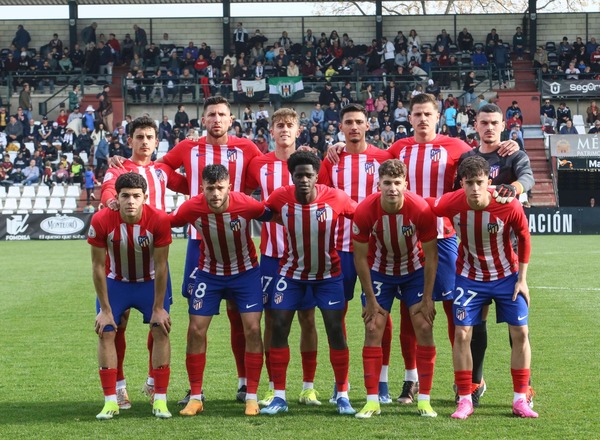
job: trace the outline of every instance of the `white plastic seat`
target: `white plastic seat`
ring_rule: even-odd
[[[158,147],[158,152],[160,153],[164,153],[168,152],[169,146],[169,142],[167,141],[160,141]]]
[[[53,210],[53,212],[57,212],[57,211],[62,209],[62,202],[60,198],[56,197],[52,197],[49,201],[47,208],[47,212],[50,212],[50,210]]]
[[[168,188],[166,188],[165,196],[169,196],[173,197],[176,196],[177,193],[172,190]]]
[[[0,199],[6,198],[7,194],[6,192],[6,188],[4,186],[0,186]]]
[[[18,209],[17,208],[18,203],[16,198],[8,198],[6,199],[5,200],[3,210],[10,210],[14,211]]]
[[[44,197],[45,198],[49,198],[50,196],[50,190],[48,186],[44,184],[45,185],[40,185],[38,186],[37,195],[38,198]]]
[[[29,151],[32,156],[35,150],[35,147],[33,142],[25,142],[24,144],[25,146]]]
[[[3,199],[0,198],[0,210],[2,210],[3,206]]]
[[[36,197],[34,201],[32,213],[44,213],[46,210],[48,205],[45,197]]]
[[[584,120],[582,115],[574,115],[573,118],[573,125],[578,126],[578,125],[583,126],[585,125]]]
[[[185,195],[179,194],[177,198],[176,207],[178,207],[182,205],[186,200]]]
[[[87,164],[88,162],[88,155],[85,151],[81,151],[80,153],[80,157],[84,164]]]
[[[65,190],[63,186],[61,185],[55,185],[52,190],[51,197],[55,198],[56,197],[58,198],[65,197]]]
[[[165,209],[168,213],[169,212],[173,211],[175,207],[174,198],[172,195],[165,195]]]
[[[67,187],[66,196],[67,197],[73,197],[78,198],[80,195],[81,191],[81,187],[78,185],[70,185]]]
[[[21,196],[21,192],[19,187],[15,186],[10,186],[8,189],[6,198],[18,198]]]
[[[32,198],[26,197],[21,197],[19,200],[18,206],[17,213],[23,213],[25,214],[32,210],[33,207],[32,202]]]
[[[76,198],[72,197],[66,197],[64,201],[63,209],[63,213],[66,210],[76,210],[77,208],[77,203]]]
[[[32,186],[24,186],[22,192],[21,197],[35,198],[35,188]]]

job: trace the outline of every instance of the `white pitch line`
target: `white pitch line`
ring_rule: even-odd
[[[542,286],[530,286],[530,289],[536,289],[557,290],[567,290],[574,291],[572,290],[589,291],[600,291],[600,288],[582,288],[562,287]]]

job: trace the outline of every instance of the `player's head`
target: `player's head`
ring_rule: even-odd
[[[340,123],[339,127],[345,137],[347,143],[360,143],[365,141],[365,135],[369,128],[368,118],[368,114],[366,110],[362,105],[356,104],[350,104],[343,108],[340,113]]]
[[[159,144],[158,135],[158,129],[154,120],[146,116],[135,118],[129,125],[129,130],[128,143],[132,149],[134,159],[150,158]]]
[[[205,100],[203,110],[202,123],[206,128],[211,142],[226,135],[233,122],[230,105],[226,99],[220,96],[213,96]]]
[[[489,204],[491,197],[487,190],[492,181],[489,179],[490,165],[482,156],[471,156],[464,160],[460,165],[458,169],[458,174],[462,188],[464,189],[468,204],[475,209],[481,209]]]
[[[143,206],[147,198],[146,192],[147,190],[147,181],[138,173],[129,172],[118,177],[115,183],[115,187],[119,204],[119,210],[122,218],[127,222],[135,221],[141,217]]]
[[[292,177],[292,181],[295,186],[296,197],[304,200],[310,197],[310,194],[314,193],[317,179],[321,163],[319,159],[314,153],[307,151],[297,151],[290,156],[287,162],[289,171]]]
[[[202,185],[203,193],[211,210],[218,212],[222,212],[227,208],[229,199],[229,193],[231,188],[229,172],[226,167],[220,164],[212,164],[207,166],[203,169],[202,176]]]
[[[504,129],[505,124],[503,120],[503,111],[496,104],[486,104],[479,109],[477,115],[475,123],[475,128],[483,144],[494,146],[500,142],[501,134]]]
[[[274,112],[272,118],[271,129],[270,131],[277,147],[291,148],[295,148],[295,143],[299,133],[299,120],[298,115],[294,109],[288,108],[281,108]]]
[[[410,111],[409,120],[414,128],[414,133],[416,140],[420,142],[433,140],[436,135],[436,125],[438,124],[440,115],[439,116],[438,104],[434,95],[423,93],[412,98],[410,102]]]
[[[405,163],[397,159],[388,159],[379,168],[378,172],[379,176],[378,188],[380,189],[384,203],[392,204],[396,204],[402,200],[403,191],[406,189],[407,185],[406,176],[407,172],[407,168]]]

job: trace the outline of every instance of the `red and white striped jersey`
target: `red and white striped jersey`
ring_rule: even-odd
[[[518,272],[518,262],[528,263],[531,249],[530,236],[527,220],[521,205],[516,199],[506,204],[500,204],[491,197],[491,203],[484,210],[475,210],[468,206],[464,190],[460,189],[452,193],[446,194],[437,200],[427,199],[436,215],[443,216],[450,218],[460,239],[459,252],[457,263],[457,274],[478,281],[493,281]],[[511,230],[515,233],[518,240],[518,259],[514,252],[511,243]]]
[[[172,241],[170,227],[167,214],[148,205],[144,205],[141,220],[134,224],[128,224],[123,221],[119,211],[104,209],[96,213],[92,218],[87,240],[89,244],[98,247],[106,248],[106,277],[119,281],[128,282],[142,282],[154,279],[155,275],[153,256],[154,248],[168,246]]]
[[[471,147],[459,139],[438,134],[433,141],[423,144],[417,143],[414,137],[404,138],[394,143],[388,151],[392,154],[394,158],[398,158],[406,163],[408,170],[408,190],[419,195],[424,198],[431,197],[438,198],[444,193],[452,191],[460,157],[464,153],[470,151]],[[453,236],[454,232],[449,221],[438,218],[438,238]]]
[[[255,158],[250,162],[247,173],[247,188],[253,190],[260,187],[263,200],[266,200],[275,189],[291,184],[291,177],[287,165],[287,161],[280,160],[276,156],[274,151],[269,153]],[[262,255],[271,257],[280,258],[283,256],[285,247],[285,228],[275,222],[263,222],[261,230],[261,237],[260,250]]]
[[[266,202],[267,207],[280,215],[282,222],[286,229],[287,244],[284,255],[280,261],[280,275],[295,279],[306,280],[321,280],[341,275],[340,259],[335,248],[334,229],[340,215],[352,218],[357,204],[346,194],[340,190],[317,184],[317,197],[311,204],[303,205],[296,201],[295,192],[295,186],[291,185],[275,190]]]
[[[381,193],[372,194],[359,204],[355,211],[352,238],[361,243],[369,243],[368,263],[371,269],[382,274],[393,276],[401,276],[409,274],[424,266],[424,254],[420,242],[427,242],[435,239],[437,235],[435,224],[435,216],[426,201],[418,195],[405,191],[403,207],[396,213],[392,214],[385,212],[381,206]]]
[[[190,222],[198,232],[198,236],[201,240],[200,249],[199,270],[215,275],[233,275],[244,272],[258,265],[256,252],[250,233],[250,221],[261,216],[265,212],[264,204],[242,193],[229,192],[229,205],[225,212],[218,214],[212,212],[203,194],[193,197],[182,204],[179,208],[169,215],[169,219],[172,226],[182,226]]]
[[[222,164],[228,169],[230,176],[230,181],[233,191],[239,192],[244,190],[246,169],[252,158],[262,155],[254,143],[247,139],[230,136],[226,145],[212,145],[206,143],[206,137],[202,137],[198,141],[184,140],[180,142],[162,158],[165,164],[176,170],[183,164],[188,182],[190,197],[202,193],[202,171],[206,165],[215,164]],[[190,234],[190,239],[198,239],[198,232],[192,227]]]
[[[384,161],[393,158],[388,151],[369,145],[364,152],[353,154],[344,150],[340,155],[338,164],[334,164],[327,159],[323,161],[319,174],[319,183],[342,190],[358,203],[362,202],[367,196],[378,191],[378,182],[379,178],[378,171],[379,167]],[[340,251],[352,252],[352,220],[341,217],[336,227],[336,249]]]
[[[128,172],[134,172],[142,175],[145,179],[148,185],[147,193],[148,197],[146,203],[160,210],[165,210],[165,195],[167,187],[174,191],[186,194],[189,192],[186,178],[165,164],[153,162],[147,165],[138,165],[128,159],[123,162],[123,168],[109,168],[105,174],[102,185],[101,194],[101,200],[105,207],[109,200],[117,198],[117,193],[115,187],[116,181],[119,176]]]

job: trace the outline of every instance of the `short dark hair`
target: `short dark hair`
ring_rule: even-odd
[[[202,172],[202,180],[212,184],[216,183],[216,182],[229,179],[229,173],[226,167],[220,164],[212,164],[205,167]]]
[[[343,120],[344,115],[347,113],[354,112],[358,112],[363,113],[363,114],[367,119],[368,117],[368,113],[364,107],[362,105],[358,104],[349,104],[340,111],[340,121]]]
[[[227,99],[221,96],[213,96],[206,99],[203,106],[203,114],[204,114],[209,106],[215,105],[222,104],[226,105],[230,112],[231,114],[231,109],[230,104]]]
[[[384,175],[394,177],[406,177],[407,173],[407,167],[405,163],[397,159],[387,159],[379,168],[378,172],[380,180]]]
[[[320,169],[321,163],[320,159],[313,153],[308,151],[297,151],[288,158],[287,163],[289,172],[293,173],[296,167],[300,165],[312,165],[314,170],[318,173]]]
[[[434,95],[426,93],[421,93],[411,98],[410,103],[410,107],[409,105],[411,112],[414,105],[421,104],[431,103],[436,111],[438,111],[438,104],[436,99]]]
[[[147,116],[142,116],[137,118],[130,123],[128,128],[129,136],[133,137],[133,135],[137,129],[142,128],[150,128],[154,129],[155,137],[158,137],[158,128],[154,120]]]
[[[502,109],[498,106],[494,104],[486,104],[479,109],[477,113],[478,115],[481,113],[498,113],[503,116],[504,115]]]
[[[465,159],[460,165],[458,169],[458,175],[459,179],[467,178],[468,179],[480,176],[481,175],[489,176],[490,170],[490,165],[483,157],[479,156],[472,156]]]
[[[147,183],[145,179],[140,174],[133,172],[128,172],[118,177],[115,184],[115,188],[118,195],[123,188],[138,188],[143,190],[141,191],[145,194],[147,190]]]

